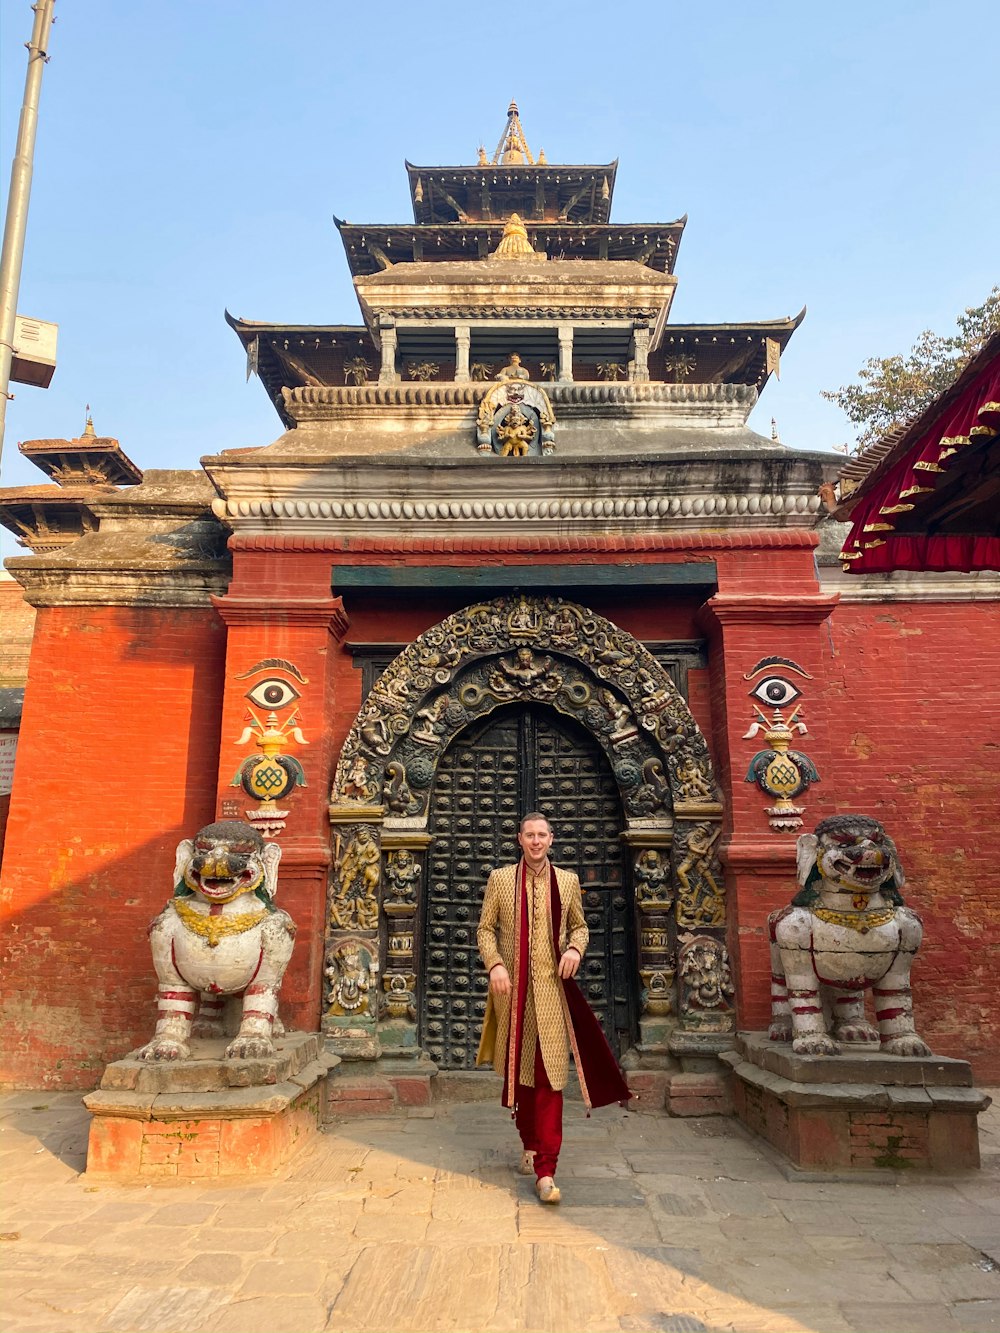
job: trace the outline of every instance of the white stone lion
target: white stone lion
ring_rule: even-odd
[[[224,1011],[227,997],[243,996],[239,1031],[224,1051],[227,1059],[260,1059],[273,1054],[273,1036],[284,1032],[277,1015],[279,987],[292,952],[295,926],[288,914],[274,906],[280,848],[274,843],[266,844],[257,830],[238,820],[214,822],[178,845],[174,878],[175,894],[150,927],[150,941],[158,982],[158,1018],[153,1039],[134,1054],[139,1060],[183,1060],[190,1057],[190,1036],[224,1036]]]
[[[905,906],[899,891],[905,880],[896,848],[879,822],[863,815],[842,815],[823,820],[812,834],[800,835],[797,845],[798,879],[803,888],[790,905],[768,917],[772,971],[772,1040],[790,1040],[796,1054],[837,1055],[842,1047],[881,1048],[883,1054],[914,1057],[932,1054],[914,1029],[909,969],[923,937],[920,916]],[[867,988],[872,989],[877,1027],[866,1019],[864,996]]]

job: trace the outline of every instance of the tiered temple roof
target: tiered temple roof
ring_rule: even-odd
[[[286,395],[297,390],[421,381],[460,383],[489,379],[510,353],[517,350],[533,380],[568,384],[613,380],[681,385],[739,385],[760,391],[805,313],[779,320],[703,325],[669,323],[676,257],[687,218],[655,224],[611,224],[610,214],[618,161],[597,165],[556,165],[531,152],[516,104],[511,102],[502,135],[491,158],[482,147],[474,165],[425,167],[406,163],[414,222],[402,224],[355,224],[335,218],[357,293],[364,324],[303,326],[227,318],[248,353],[248,369],[258,373],[286,426],[294,426]]]

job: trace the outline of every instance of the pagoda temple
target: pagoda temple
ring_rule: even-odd
[[[955,924],[987,855],[980,837],[990,761],[979,726],[948,680],[949,663],[963,654],[979,692],[996,696],[996,679],[977,667],[996,620],[995,584],[909,574],[846,578],[836,558],[842,533],[820,501],[842,469],[838,455],[791,448],[747,422],[802,317],[682,325],[669,318],[686,218],[642,225],[611,221],[617,164],[557,165],[532,152],[514,102],[495,152],[465,166],[406,166],[412,223],[336,223],[359,302],[358,322],[305,325],[227,317],[282,424],[272,444],[215,452],[189,471],[139,471],[105,441],[104,471],[69,503],[66,482],[0,496],[0,517],[32,552],[7,562],[37,614],[3,865],[10,912],[4,1078],[23,1085],[86,1086],[143,1035],[151,987],[144,934],[168,887],[176,843],[215,818],[244,818],[281,845],[280,899],[300,928],[281,998],[286,1025],[320,1032],[332,1052],[398,1078],[471,1075],[488,985],[474,948],[480,899],[490,868],[515,859],[519,816],[540,809],[555,827],[554,861],[580,871],[590,935],[582,986],[636,1087],[654,1088],[677,1113],[722,1108],[726,1092],[718,1061],[739,1028],[766,1027],[769,1009],[768,914],[794,893],[796,836],[829,814],[857,810],[883,818],[904,853],[926,923],[929,992],[921,1031],[995,1076],[1000,1008],[973,1000],[987,981],[985,955]],[[87,458],[86,440],[25,444],[40,460]],[[933,696],[961,737],[944,758],[924,698]],[[941,870],[941,857],[960,844],[966,886]],[[760,767],[759,729],[786,763]]]

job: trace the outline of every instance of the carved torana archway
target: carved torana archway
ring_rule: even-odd
[[[556,598],[520,596],[476,604],[449,617],[406,647],[377,681],[348,734],[336,772],[330,810],[334,842],[326,950],[327,991],[323,1027],[337,1052],[362,1058],[416,1051],[416,993],[420,968],[415,949],[430,796],[440,758],[457,734],[497,709],[512,704],[543,704],[583,725],[603,750],[620,790],[638,926],[637,986],[641,986],[640,1054],[653,1061],[673,1050],[715,1049],[732,1027],[732,986],[724,941],[725,911],[723,882],[716,851],[723,811],[706,741],[667,671],[637,639],[585,607]]]

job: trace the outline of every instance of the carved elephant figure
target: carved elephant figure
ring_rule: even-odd
[[[284,1032],[277,1015],[279,986],[292,952],[295,926],[288,914],[274,906],[280,848],[264,841],[259,831],[238,820],[214,822],[178,845],[174,877],[175,894],[151,925],[149,935],[158,984],[158,1018],[153,1039],[135,1053],[143,1060],[182,1060],[190,1057],[190,1036],[223,1036],[226,997],[243,997],[239,1031],[224,1051],[227,1059],[259,1059],[273,1054],[272,1036]]]
[[[904,904],[900,891],[905,879],[896,848],[879,822],[863,815],[842,815],[823,820],[812,833],[798,837],[797,868],[801,890],[791,904],[768,917],[772,971],[772,1040],[790,1040],[796,1054],[837,1055],[842,1047],[871,1049],[880,1045],[884,1054],[914,1057],[932,1054],[913,1026],[910,968],[923,936],[921,918]],[[877,1028],[865,1016],[865,991],[872,989]]]

